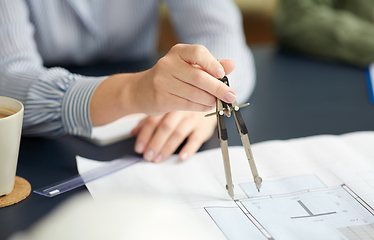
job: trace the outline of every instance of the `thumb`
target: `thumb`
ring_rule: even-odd
[[[223,59],[219,60],[219,61],[221,65],[222,65],[226,74],[227,75],[231,73],[234,69],[235,68],[235,64],[232,60],[226,59]]]

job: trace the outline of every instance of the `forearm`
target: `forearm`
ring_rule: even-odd
[[[127,73],[123,74],[118,74],[110,76],[101,83],[95,90],[93,94],[92,98],[90,102],[90,115],[91,121],[93,126],[98,126],[106,124],[127,115],[141,112],[137,105],[134,101],[133,95],[134,89],[134,83],[138,81],[141,73]]]

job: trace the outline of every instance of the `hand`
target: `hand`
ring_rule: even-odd
[[[162,162],[175,152],[182,142],[187,138],[187,141],[179,153],[179,157],[181,160],[185,160],[196,152],[204,142],[211,137],[217,124],[215,117],[204,117],[206,113],[202,112],[173,111],[162,116],[150,116],[142,120],[137,127],[132,130],[132,134],[137,137],[135,145],[135,151],[139,153],[143,153],[143,157],[148,161],[157,162]]]
[[[233,62],[228,60],[219,62],[215,59],[205,47],[201,45],[195,45],[177,44],[162,58],[161,58],[153,68],[142,73],[142,75],[135,83],[131,92],[135,102],[139,107],[138,111],[151,115],[158,115],[177,110],[194,111],[210,111],[216,104],[216,97],[228,103],[233,102],[236,98],[234,91],[229,87],[216,79],[221,78],[230,73],[234,67]]]
[[[150,69],[143,72],[135,73],[118,74],[110,76],[99,85],[92,96],[90,103],[90,115],[93,126],[98,126],[106,124],[124,116],[134,113],[144,113],[148,115],[161,115],[175,110],[196,111],[208,111],[215,107],[217,98],[230,103],[236,99],[235,92],[229,87],[216,79],[230,73],[234,68],[234,63],[229,60],[220,60],[219,63],[203,45],[197,45],[177,44],[162,58],[158,61],[156,65]]]

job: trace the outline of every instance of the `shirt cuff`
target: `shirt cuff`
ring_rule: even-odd
[[[103,77],[89,77],[77,75],[74,74],[75,82],[68,88],[62,101],[61,115],[64,132],[68,134],[82,136],[86,137],[90,137],[92,128],[91,120],[90,117],[89,106],[92,95],[96,88],[107,76]]]

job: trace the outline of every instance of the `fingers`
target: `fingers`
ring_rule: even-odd
[[[177,128],[176,128],[167,140],[160,150],[159,156],[163,156],[157,160],[160,160],[155,162],[160,162],[164,160],[174,153],[177,149],[183,142],[191,133],[194,129],[195,127],[190,120],[186,120],[181,121]],[[202,144],[201,142],[200,145]]]
[[[211,110],[215,107],[216,102],[216,98],[214,98],[210,95],[203,91],[199,91],[194,88],[190,86],[186,85],[186,86],[179,88],[182,90],[178,93],[170,92],[165,95],[167,96],[157,96],[155,101],[165,109],[163,113],[177,110],[190,111],[194,111],[203,112]],[[174,88],[172,87],[178,84],[174,82],[169,84],[165,89]]]
[[[189,139],[179,155],[181,159],[185,160],[186,159],[197,151],[203,142],[207,140],[212,134],[216,125],[215,120],[212,118],[207,121],[203,118],[205,113],[187,112],[182,112],[173,112],[164,115],[162,119],[154,117],[149,117],[139,132],[136,142],[135,149],[138,153],[142,153],[145,160],[156,162],[161,162],[173,154],[180,145],[187,137]]]
[[[184,77],[189,78],[190,73],[182,74],[184,73],[178,73],[179,77],[175,77],[175,81],[172,81],[164,87],[170,94],[174,94],[181,99],[176,99],[171,104],[182,104],[182,102],[187,100],[189,102],[186,102],[183,110],[187,111],[189,110],[193,110],[192,107],[197,107],[191,105],[201,105],[210,108],[216,106],[216,97],[197,87],[185,82],[183,79]],[[210,78],[211,76],[205,72],[196,69],[197,71],[202,73],[206,77]],[[174,92],[175,89],[180,89],[179,93]],[[208,109],[204,110],[208,112]],[[216,79],[214,80],[219,82]]]
[[[198,151],[202,144],[206,141],[213,135],[215,127],[217,126],[217,123],[216,118],[205,118],[204,116],[204,120],[203,124],[200,124],[199,127],[195,128],[189,135],[186,143],[181,150],[179,154],[179,158],[183,161],[187,160],[188,158]]]
[[[135,128],[131,131],[131,135],[133,136],[137,136],[144,125],[146,121],[146,118],[145,118],[141,120]]]
[[[219,61],[224,68],[226,75],[230,74],[234,69],[235,68],[235,64],[232,60],[226,59],[223,59],[219,60]]]
[[[176,94],[185,99],[188,99],[189,101],[208,106],[215,105],[216,99],[219,95],[219,98],[226,102],[233,102],[236,98],[234,91],[229,87],[225,84],[218,80],[207,72],[192,66],[184,62],[182,63],[176,64],[178,67],[178,71],[173,72],[173,77],[178,81],[172,81],[168,88],[171,93],[175,89],[179,89],[183,90]],[[177,88],[179,83],[180,87],[181,88]]]
[[[184,131],[182,132],[188,131],[185,126],[180,126],[180,124],[183,120],[185,114],[181,114],[178,112],[171,112],[173,113],[166,114],[155,129],[151,138],[149,139],[143,139],[146,141],[148,140],[147,146],[144,152],[144,158],[148,161],[160,162],[170,155],[160,151],[165,147],[165,144],[175,132]],[[183,134],[182,138],[187,136]],[[183,140],[179,141],[179,145]],[[143,137],[140,134],[139,137]]]
[[[195,124],[191,124],[189,121],[185,121],[180,125],[182,130],[185,127],[187,135],[181,140],[179,144],[176,144],[180,138],[179,138],[178,134],[173,134],[169,139],[165,146],[162,151],[165,151],[165,155],[169,155],[173,154],[180,144],[187,136],[187,141],[179,153],[179,157],[182,161],[186,160],[191,156],[198,151],[202,144],[210,138],[214,132],[217,123],[215,118],[205,118],[200,112],[200,116],[197,116]]]
[[[187,160],[188,158],[198,151],[201,146],[207,139],[205,139],[204,140],[203,135],[199,134],[199,132],[195,131],[193,132],[192,132],[188,138],[186,143],[181,150],[179,154],[179,158],[183,161]]]
[[[135,145],[135,151],[140,154],[143,153],[146,147],[149,140],[152,136],[154,131],[158,125],[159,122],[162,118],[162,116],[154,116],[150,117],[147,117],[144,121],[143,125],[141,125],[141,127],[138,131],[137,137]],[[151,152],[148,154],[152,154]]]
[[[175,53],[179,55],[180,59],[184,61],[187,65],[176,68],[175,77],[205,91],[222,100],[229,103],[235,101],[236,96],[234,91],[223,83],[217,80],[217,78],[223,78],[226,74],[223,67],[203,45],[193,45],[177,44],[170,50],[171,54]],[[228,61],[223,61],[231,72],[232,64],[228,63]],[[202,70],[193,66],[195,65],[201,66]]]
[[[180,58],[191,65],[198,65],[207,72],[211,75],[216,78],[221,78],[225,76],[225,72],[223,67],[214,57],[207,48],[201,45],[178,44],[171,49],[171,51],[176,51],[180,57]]]
[[[121,95],[123,99],[128,99],[120,105],[128,106],[128,102],[133,103],[129,106],[133,106],[134,112],[142,112],[151,115],[159,115],[178,110],[187,111],[210,111],[215,105],[217,97],[226,102],[231,103],[236,100],[235,92],[228,86],[222,82],[217,80],[225,75],[224,68],[228,73],[233,70],[234,66],[233,62],[228,60],[217,61],[207,49],[201,45],[197,45],[177,44],[163,57],[159,60],[155,66],[148,70],[132,75],[131,81],[126,85],[128,90],[124,91]]]

